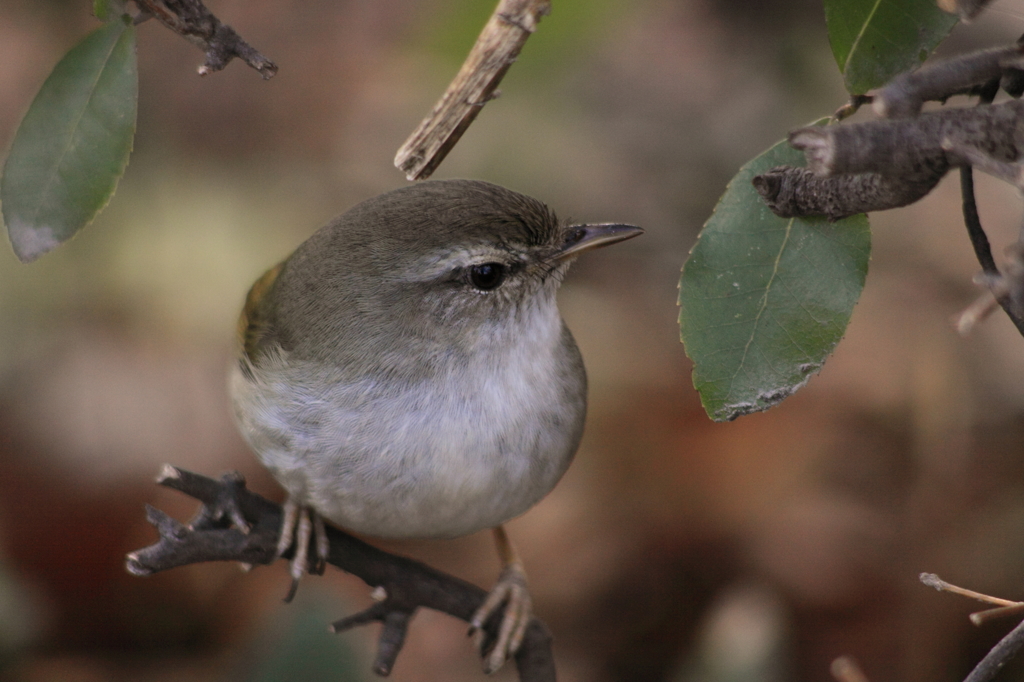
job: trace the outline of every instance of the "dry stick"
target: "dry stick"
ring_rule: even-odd
[[[1010,605],[986,610],[970,614],[969,618],[973,624],[979,626],[991,620],[1011,616],[1024,615],[1024,603],[1017,603]]]
[[[1021,603],[989,595],[965,588],[946,582],[933,573],[921,573],[918,578],[923,584],[939,591],[944,591],[974,599],[1002,607],[1019,605]]]
[[[207,61],[197,70],[201,76],[223,69],[233,58],[238,57],[260,73],[267,80],[277,73],[278,68],[275,63],[254,49],[229,26],[223,23],[206,8],[200,0],[133,0],[143,14],[153,16],[170,29],[204,50]]]
[[[919,578],[922,583],[939,591],[944,591],[971,598],[988,603],[998,605],[996,608],[973,613],[968,617],[976,625],[980,625],[986,621],[1000,617],[1024,613],[1024,602],[1018,602],[996,597],[957,586],[940,579],[936,574],[928,573],[920,573]]]
[[[1024,622],[1022,622],[992,648],[982,660],[964,680],[964,682],[986,682],[992,679],[1006,663],[1013,658],[1024,643]],[[974,616],[994,615],[999,611],[1003,616],[1010,610],[1024,607],[1024,603],[1010,601],[956,586],[940,579],[937,575],[930,573],[921,573],[919,578],[923,583],[940,591],[946,591],[993,604],[998,604],[1000,608],[970,615],[973,622],[979,624]]]
[[[398,150],[394,163],[411,180],[428,178],[457,142],[487,101],[497,96],[496,88],[529,37],[536,29],[541,17],[550,13],[550,0],[500,0],[495,11],[481,33],[458,73],[429,115]]]

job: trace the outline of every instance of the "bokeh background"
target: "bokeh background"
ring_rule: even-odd
[[[835,355],[802,392],[768,413],[713,425],[700,409],[676,325],[678,269],[729,179],[740,165],[801,124],[830,112],[845,101],[818,0],[557,0],[503,85],[435,176],[483,178],[544,199],[565,217],[642,224],[645,237],[588,256],[572,271],[559,300],[589,367],[591,414],[578,458],[556,491],[510,527],[530,574],[537,612],[554,631],[560,678],[568,682],[829,680],[828,663],[841,653],[856,656],[873,682],[958,680],[1013,623],[971,627],[966,617],[977,605],[921,586],[921,570],[1007,598],[1024,599],[1024,340],[997,314],[967,339],[956,336],[950,320],[979,294],[970,277],[978,270],[961,224],[955,175],[914,207],[872,216],[874,254],[864,296]],[[331,217],[362,199],[405,183],[390,161],[449,81],[493,8],[491,0],[210,0],[211,9],[282,67],[268,83],[239,63],[204,79],[194,73],[202,54],[152,21],[141,26],[139,132],[128,170],[107,210],[75,240],[27,267],[0,245],[0,679],[30,682],[132,680],[369,680],[376,626],[333,637],[326,624],[369,604],[368,587],[338,571],[304,581],[295,604],[281,604],[288,583],[283,563],[244,574],[232,565],[199,565],[140,580],[123,571],[123,556],[156,539],[143,517],[146,502],[187,520],[196,506],[151,482],[164,461],[211,475],[239,469],[255,490],[280,500],[281,491],[247,451],[230,421],[225,385],[235,319],[248,284]],[[95,25],[87,0],[4,0],[0,10],[0,147],[5,148],[37,88],[63,52]],[[392,678],[398,682],[483,679],[463,624],[439,613],[418,613]],[[487,587],[499,570],[487,533],[458,540],[387,545]],[[1011,41],[1024,31],[1024,1],[996,0],[980,21],[956,28],[945,55]],[[979,176],[979,204],[997,253],[1016,236],[1022,201],[1009,187]],[[1001,679],[1024,679],[1020,663]]]

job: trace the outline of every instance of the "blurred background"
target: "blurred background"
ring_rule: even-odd
[[[845,101],[818,0],[557,0],[500,89],[435,176],[484,178],[538,197],[569,218],[642,224],[647,235],[579,261],[559,298],[589,368],[592,408],[577,461],[553,493],[510,527],[530,574],[537,613],[553,629],[560,679],[567,681],[828,681],[831,659],[853,654],[873,682],[958,680],[1013,623],[971,627],[966,615],[980,606],[920,585],[922,571],[1012,600],[1024,598],[1024,339],[998,314],[965,339],[956,336],[950,320],[979,294],[970,277],[978,270],[962,225],[955,174],[917,206],[872,216],[874,254],[864,295],[837,352],[803,391],[768,413],[713,425],[700,408],[677,331],[676,289],[680,266],[737,167],[800,125],[830,112]],[[280,501],[282,493],[243,445],[230,420],[225,381],[236,317],[249,284],[337,212],[406,181],[392,165],[393,154],[447,85],[494,6],[492,0],[210,0],[211,10],[282,67],[267,83],[240,62],[204,79],[195,75],[203,54],[152,21],[141,26],[138,135],[128,171],[108,208],[75,240],[27,267],[0,244],[0,679],[20,682],[128,680],[369,680],[377,627],[329,636],[326,624],[369,604],[368,586],[338,571],[304,581],[295,604],[281,604],[288,582],[283,563],[244,574],[234,565],[196,565],[141,580],[124,572],[124,554],[156,541],[143,516],[146,502],[187,520],[196,504],[152,483],[163,461],[213,476],[239,469],[253,489]],[[60,55],[95,25],[87,0],[4,0],[0,10],[0,147],[6,148],[35,92]],[[484,679],[462,623],[435,612],[418,613],[391,679],[399,682]],[[461,540],[387,545],[489,588],[499,571],[488,533]],[[980,20],[955,30],[944,55],[1009,42],[1024,32],[1024,1],[997,0]],[[978,176],[979,208],[997,254],[1016,237],[1022,201],[1009,186]],[[1020,662],[1000,679],[1024,679]]]

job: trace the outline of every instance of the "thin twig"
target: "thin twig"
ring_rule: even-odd
[[[973,167],[964,165],[960,170],[961,189],[963,213],[964,219],[974,252],[983,270],[987,274],[998,276],[1000,274],[993,257],[989,240],[981,224],[975,197],[973,177]]]
[[[873,103],[873,96],[860,94],[856,94],[851,96],[849,101],[834,112],[831,118],[833,122],[839,122],[856,113],[862,105]]]
[[[411,180],[423,179],[430,176],[479,113],[485,103],[497,96],[496,88],[529,37],[536,29],[541,18],[550,12],[551,0],[501,0],[481,33],[458,73],[429,115],[398,150],[394,163]]]
[[[1014,657],[1024,643],[1024,622],[1022,622],[992,648],[964,680],[964,682],[988,682]],[[940,591],[945,591],[989,603],[998,605],[998,608],[975,613],[970,616],[971,621],[977,625],[997,616],[1003,616],[1024,611],[1024,602],[1016,602],[988,595],[954,585],[939,578],[936,574],[922,572],[919,576],[921,582]]]
[[[946,582],[933,573],[921,573],[918,578],[922,583],[939,591],[943,591],[971,598],[980,601],[1000,606],[1011,606],[1020,603],[1013,601],[988,595],[965,588]]]
[[[999,302],[990,289],[980,296],[958,315],[954,319],[954,325],[961,336],[967,336],[999,306]]]
[[[1001,273],[996,266],[976,208],[971,171],[973,167],[1012,183],[1020,190],[1024,191],[1024,168],[1018,163],[1006,163],[992,158],[976,147],[965,145],[955,145],[944,139],[943,146],[965,159],[972,166],[965,166],[961,172],[964,218],[978,259],[984,270],[982,282],[988,285],[991,294],[1024,337],[1024,315],[1021,311],[1021,290],[1024,277],[1020,249],[1009,249],[1006,274]],[[992,309],[991,305],[979,300],[970,306],[961,316],[958,327],[969,330],[976,321],[972,318],[982,319]],[[984,240],[981,251],[976,239]],[[963,182],[965,177],[970,178],[968,183]]]
[[[993,257],[990,244],[986,234],[981,224],[976,202],[973,178],[973,167],[968,165],[960,168],[962,202],[964,219],[975,254],[984,272],[990,275],[999,276],[1000,274]],[[995,96],[995,92],[987,92],[980,98],[979,105],[991,104]]]
[[[994,619],[1012,616],[1024,615],[1024,603],[1019,602],[1014,604],[977,612],[970,614],[969,618],[973,624],[979,626]]]

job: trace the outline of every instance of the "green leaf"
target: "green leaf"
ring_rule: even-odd
[[[116,19],[92,32],[61,59],[43,85],[18,128],[0,180],[2,212],[15,253],[24,263],[33,260],[65,241],[90,222],[108,201],[127,165],[135,129],[138,88],[135,29]]]
[[[895,76],[920,64],[949,33],[958,21],[957,17],[941,11],[934,0],[824,0],[825,15],[829,38],[835,59],[844,77],[846,88],[852,94],[864,94],[869,90],[881,86]]]
[[[744,166],[730,183],[683,267],[679,295],[681,336],[694,367],[693,380],[708,416],[717,421],[728,421],[742,415],[769,408],[802,387],[820,367],[842,337],[866,278],[870,249],[870,234],[866,216],[858,215],[832,223],[823,218],[779,219],[765,206],[751,183],[753,177],[778,165],[802,165],[802,155],[782,141]]]

